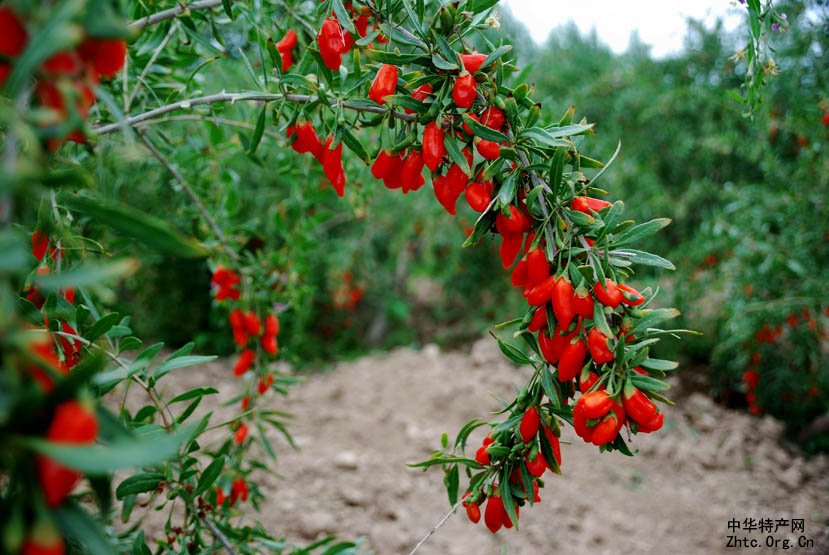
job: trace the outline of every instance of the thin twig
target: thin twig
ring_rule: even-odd
[[[139,138],[158,161],[163,165],[179,184],[191,200],[210,227],[225,251],[232,259],[238,260],[238,254],[229,247],[226,237],[217,223],[195,192],[183,176],[144,134],[140,133]]]
[[[195,106],[227,102],[248,101],[268,102],[283,101],[298,103],[316,102],[319,97],[310,95],[271,93],[229,93],[224,92],[180,101],[166,105],[135,115],[126,118],[122,121],[93,128],[96,134],[101,135],[113,132],[119,129],[124,125],[129,126],[144,122],[171,112],[188,109]],[[332,105],[355,111],[382,114],[389,112],[395,118],[409,122],[417,121],[417,114],[407,114],[379,106],[370,106],[342,101],[336,101]]]
[[[148,26],[153,25],[165,20],[174,18],[189,11],[193,11],[211,9],[222,4],[222,0],[200,0],[188,4],[180,3],[175,7],[152,14],[132,22],[129,26],[131,30],[140,31]]]
[[[214,536],[223,546],[229,555],[237,555],[237,553],[226,536],[219,530],[213,522],[205,517],[200,516],[200,518],[205,525]]]
[[[139,76],[137,77],[135,85],[127,97],[125,104],[124,111],[125,113],[129,112],[131,106],[138,92],[142,87],[145,82],[145,79],[155,62],[169,41],[178,29],[178,25],[174,23],[170,28],[168,32],[156,48]]]
[[[462,501],[458,501],[440,520],[415,546],[409,553],[409,555],[414,555],[425,543],[430,537],[436,533],[438,529],[442,527],[454,513],[457,509],[462,503]]]

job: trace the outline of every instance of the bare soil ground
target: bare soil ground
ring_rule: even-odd
[[[594,554],[829,553],[829,457],[803,458],[781,442],[781,424],[770,418],[755,418],[719,407],[702,394],[680,396],[679,406],[666,409],[666,426],[658,433],[633,439],[639,455],[602,454],[576,437],[570,429],[564,431],[562,476],[546,475],[547,486],[541,491],[542,503],[521,513],[520,529],[491,535],[482,524],[472,525],[461,512],[453,517],[420,549],[419,554]],[[517,369],[504,360],[493,340],[483,339],[466,352],[441,353],[432,345],[419,352],[403,348],[336,366],[331,372],[312,375],[275,406],[297,416],[290,428],[301,450],[292,452],[278,436],[273,440],[282,447],[275,470],[283,477],[263,476],[258,486],[267,494],[259,519],[273,532],[303,543],[334,532],[344,539],[365,538],[365,551],[380,554],[407,554],[449,508],[439,469],[424,472],[405,465],[426,458],[439,443],[440,433],[454,434],[468,419],[487,416],[497,405],[491,394],[506,396],[526,378],[526,369]],[[727,549],[730,519],[804,519],[805,531],[799,534],[784,526],[770,535],[780,540],[778,548]],[[233,391],[229,361],[182,373],[174,385],[175,389],[210,383],[229,393]],[[736,531],[765,545],[767,533]],[[797,547],[800,535],[814,540],[814,548]],[[782,540],[791,542],[789,551],[782,548]],[[473,446],[482,439],[473,435]]]

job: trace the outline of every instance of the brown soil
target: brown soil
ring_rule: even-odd
[[[564,433],[562,476],[546,475],[547,486],[541,491],[542,503],[521,513],[520,529],[491,535],[482,524],[473,525],[459,512],[420,549],[419,554],[616,554],[639,553],[667,554],[770,553],[772,549],[727,549],[729,519],[805,519],[805,534],[782,528],[770,536],[792,542],[791,553],[829,553],[829,457],[805,459],[781,443],[781,424],[770,418],[757,418],[720,408],[703,395],[694,392],[666,411],[666,426],[658,433],[633,439],[639,455],[631,459],[617,453],[602,454],[566,429]],[[419,352],[405,348],[339,365],[329,372],[311,376],[273,407],[296,415],[289,427],[301,449],[292,452],[276,433],[273,441],[282,448],[275,470],[283,477],[263,476],[259,485],[267,498],[258,517],[271,532],[304,543],[334,532],[344,539],[364,538],[365,551],[380,554],[407,554],[449,508],[439,469],[424,472],[405,465],[426,458],[438,444],[441,433],[453,434],[469,419],[485,416],[498,405],[491,394],[508,396],[528,375],[507,363],[490,338],[477,342],[469,352],[441,353],[432,345]],[[229,396],[233,390],[228,362],[209,364],[203,371],[181,372],[173,389],[216,383]],[[813,549],[796,547],[799,535],[814,539]],[[764,544],[768,533],[736,531]]]

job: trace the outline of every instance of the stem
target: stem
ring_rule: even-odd
[[[222,0],[199,0],[189,4],[179,3],[178,6],[152,14],[132,22],[129,26],[132,31],[142,31],[146,26],[154,25],[162,21],[174,18],[187,12],[191,11],[211,9],[222,4]]]
[[[216,527],[215,523],[203,516],[199,516],[200,519],[205,525],[213,535],[223,546],[229,555],[237,555],[237,553],[231,544],[226,536]]]
[[[430,537],[436,533],[438,529],[442,527],[455,512],[462,503],[462,501],[458,501],[455,505],[451,507],[449,511],[443,515],[443,516],[433,528],[421,539],[409,553],[409,555],[414,555]]]
[[[318,96],[295,94],[256,93],[230,93],[222,92],[214,94],[180,101],[166,105],[135,115],[126,118],[121,122],[112,123],[92,128],[99,135],[108,134],[119,129],[124,125],[130,126],[147,121],[174,111],[188,109],[194,106],[228,102],[245,101],[257,101],[264,102],[285,101],[297,103],[306,103],[318,101]],[[390,112],[393,117],[408,122],[416,121],[417,114],[407,114],[379,106],[370,106],[358,105],[345,101],[335,101],[331,106],[337,106],[355,111],[382,114]]]
[[[138,77],[137,77],[135,85],[127,97],[125,102],[124,113],[128,113],[131,106],[138,92],[145,82],[144,80],[160,54],[174,34],[178,30],[178,25],[174,23],[170,28],[164,38],[154,51],[151,57]]]
[[[221,244],[223,249],[228,256],[234,260],[238,260],[238,254],[228,247],[227,239],[215,220],[183,176],[169,161],[146,136],[144,133],[140,133],[139,138],[158,161],[165,167],[186,193],[209,226]]]

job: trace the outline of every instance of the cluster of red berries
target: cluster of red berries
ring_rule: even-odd
[[[113,77],[123,68],[126,58],[126,46],[125,41],[103,37],[86,37],[75,49],[59,52],[44,61],[38,70],[35,97],[41,106],[50,110],[53,116],[45,123],[51,126],[57,126],[69,122],[71,128],[63,135],[50,138],[47,142],[48,149],[55,150],[67,140],[83,143],[85,139],[82,130],[83,122],[96,101],[93,89],[101,79]],[[14,66],[15,61],[27,47],[29,35],[23,21],[9,6],[1,6],[0,12],[0,86],[4,85]],[[70,115],[77,116],[77,121],[68,120]]]
[[[346,180],[342,159],[343,145],[341,141],[336,147],[331,148],[333,141],[333,135],[329,137],[323,146],[313,127],[309,122],[298,122],[297,124],[291,125],[287,128],[286,133],[287,139],[292,140],[291,145],[293,150],[299,153],[311,153],[318,162],[322,165],[324,173],[340,198],[344,195]]]
[[[216,487],[216,505],[220,506],[224,505],[225,501],[229,499],[229,506],[233,507],[240,499],[242,502],[247,501],[249,494],[249,488],[244,478],[237,478],[232,482],[229,494],[225,493],[224,489],[220,487]]]
[[[355,310],[362,299],[365,291],[361,285],[354,285],[354,280],[352,272],[346,270],[341,277],[342,284],[332,293],[332,300],[334,308],[351,312]]]
[[[539,488],[543,485],[540,478],[548,470],[559,474],[562,460],[559,439],[555,430],[541,421],[540,415],[537,407],[531,405],[522,415],[517,431],[517,438],[524,457],[526,469],[531,478],[533,493],[533,505],[540,502]],[[484,489],[476,493],[468,490],[463,497],[463,502],[468,518],[474,523],[479,522],[481,515],[480,506],[486,501],[484,516],[486,526],[494,534],[502,527],[512,528],[513,524],[504,506],[503,500],[498,491],[498,484],[493,484],[488,490]],[[497,453],[507,450],[512,451],[514,447],[510,445],[515,439],[515,435],[487,435],[476,453],[475,460],[483,467],[491,464],[490,452]],[[528,497],[519,468],[514,468],[510,477],[510,485],[522,488],[527,499]],[[552,459],[547,461],[542,451],[542,442],[549,446]],[[520,513],[520,507],[525,503],[525,498],[519,498],[515,508],[516,518]]]
[[[332,15],[324,21],[316,37],[320,55],[325,66],[333,71],[337,71],[342,63],[342,56],[352,49],[356,38],[343,29],[336,15],[332,12]],[[359,39],[367,36],[370,20],[371,10],[364,6],[358,14],[350,2],[344,5],[352,18]],[[387,41],[381,33],[376,39],[381,44]]]
[[[211,283],[216,301],[221,302],[225,300],[239,300],[241,293],[240,286],[241,280],[238,274],[232,270],[220,265],[215,270],[212,276]]]

